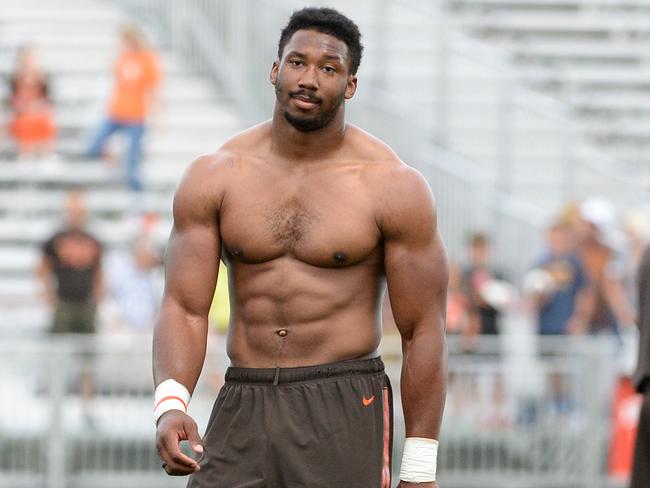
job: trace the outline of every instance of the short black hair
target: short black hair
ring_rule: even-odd
[[[313,30],[330,35],[342,41],[347,45],[350,57],[350,73],[354,75],[357,71],[361,61],[363,46],[361,43],[361,35],[358,26],[350,19],[336,10],[329,8],[317,8],[309,7],[294,11],[287,24],[281,32],[278,50],[278,58],[281,58],[284,47],[295,32],[304,29]]]

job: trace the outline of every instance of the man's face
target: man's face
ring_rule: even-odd
[[[307,132],[318,130],[328,125],[338,113],[344,100],[352,97],[356,89],[356,77],[349,73],[350,60],[347,45],[335,37],[312,30],[300,30],[295,32],[284,47],[281,60],[274,62],[270,77],[275,89],[277,102],[283,113],[284,118],[297,130]]]

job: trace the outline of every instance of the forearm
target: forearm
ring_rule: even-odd
[[[403,348],[403,361],[401,379],[401,394],[406,430],[406,437],[419,437],[438,440],[439,436],[446,395],[447,361],[446,345],[443,332],[431,327],[416,327],[411,336],[402,338]]]
[[[153,367],[154,381],[156,385],[167,379],[173,379],[182,384],[192,393],[198,380],[205,358],[208,326],[207,313],[192,313],[175,303],[166,300],[162,306],[154,331],[153,344]]]

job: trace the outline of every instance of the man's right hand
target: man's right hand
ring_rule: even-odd
[[[199,435],[197,425],[191,417],[179,410],[170,410],[162,415],[158,421],[157,428],[156,444],[159,455],[163,463],[163,467],[167,474],[174,476],[182,476],[189,475],[201,469],[197,461],[182,453],[180,449],[180,442],[184,440],[188,440],[194,452],[201,454],[203,453],[203,447],[201,439]]]

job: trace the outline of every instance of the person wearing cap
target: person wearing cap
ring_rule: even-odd
[[[572,333],[612,334],[618,335],[622,326],[632,326],[635,322],[634,313],[625,293],[617,263],[617,253],[620,241],[616,226],[616,214],[610,203],[606,200],[598,198],[584,200],[579,208],[578,224],[579,244],[579,255],[590,284],[586,301],[587,320],[580,322],[580,326],[574,325],[571,330]]]
[[[584,327],[587,318],[584,305],[587,285],[587,281],[582,264],[576,252],[574,236],[568,223],[559,221],[552,224],[547,231],[547,249],[531,271],[526,275],[527,287],[532,292],[533,302],[537,312],[538,326],[538,332],[542,335],[559,335],[566,334],[571,328]]]

